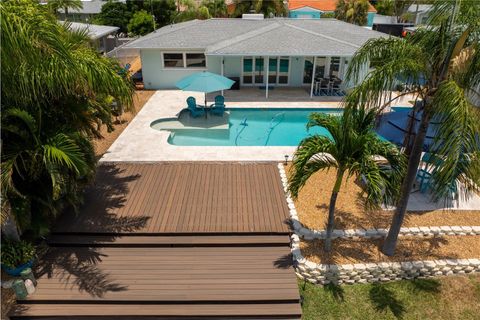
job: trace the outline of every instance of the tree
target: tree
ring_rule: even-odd
[[[98,54],[89,44],[89,40],[85,31],[77,32],[71,31],[68,24],[59,24],[54,16],[43,6],[28,0],[0,2],[1,26],[1,107],[2,111],[1,126],[1,175],[2,197],[2,223],[13,219],[21,231],[29,230],[36,234],[45,233],[49,223],[64,206],[77,206],[81,199],[81,188],[93,178],[96,162],[91,140],[101,137],[100,128],[105,125],[112,129],[112,113],[108,101],[112,97],[129,111],[132,103],[133,86],[129,80],[119,75],[120,66],[117,62]]]
[[[408,135],[405,143],[408,159],[408,167],[401,188],[401,192],[389,232],[383,247],[383,252],[390,256],[394,254],[399,232],[404,219],[410,194],[414,183],[422,154],[426,133],[433,117],[439,122],[435,142],[428,151],[440,159],[432,173],[432,189],[434,199],[444,199],[453,190],[456,195],[462,194],[466,196],[480,185],[480,145],[478,139],[480,132],[480,118],[479,111],[468,98],[472,88],[477,88],[480,84],[480,49],[478,32],[480,17],[480,2],[464,1],[459,9],[454,8],[455,2],[438,0],[430,18],[431,26],[417,30],[414,34],[402,39],[392,37],[370,40],[358,50],[350,63],[346,77],[355,81],[362,73],[366,64],[370,63],[374,69],[360,85],[355,88],[349,97],[349,105],[377,108],[381,103],[385,91],[392,90],[400,77],[410,79],[414,84],[408,87],[405,93],[418,97],[413,111],[421,118],[414,140]],[[461,63],[455,63],[460,57],[464,57]],[[420,79],[426,79],[424,84]]]
[[[184,5],[184,10],[177,14],[176,18],[175,19],[176,22],[189,21],[195,19],[200,19],[202,20],[211,18],[210,12],[209,12],[208,8],[204,6],[200,6],[199,8],[195,7],[194,3],[190,1],[186,2],[182,2]]]
[[[126,3],[110,0],[102,5],[101,11],[95,19],[94,22],[99,24],[106,25],[115,26],[120,28],[120,32],[128,32],[128,24],[132,16],[132,12],[129,11]]]
[[[201,3],[201,7],[205,7],[207,8],[209,13],[212,17],[219,18],[227,17],[228,16],[226,4],[224,0],[203,0]]]
[[[129,12],[134,13],[141,10],[145,10],[146,11],[155,17],[155,21],[156,29],[172,23],[177,13],[176,11],[177,7],[175,1],[176,0],[155,0],[143,1],[127,0],[126,3]]]
[[[59,9],[64,9],[65,15],[65,17],[67,17],[69,8],[78,10],[83,8],[83,5],[81,0],[51,0],[47,2],[49,3],[48,4],[54,12],[58,12]]]
[[[366,202],[367,206],[377,207],[382,201],[388,203],[397,196],[398,183],[403,173],[404,163],[403,158],[395,146],[388,142],[382,141],[373,130],[376,114],[374,110],[356,109],[350,109],[340,117],[319,113],[311,115],[307,128],[314,126],[324,127],[328,132],[330,136],[313,135],[304,139],[300,144],[294,156],[292,170],[289,180],[289,190],[293,197],[297,197],[300,190],[315,172],[332,168],[336,168],[336,177],[330,200],[325,245],[325,251],[331,251],[331,238],[334,227],[334,215],[337,198],[344,177],[361,176],[365,177],[367,195]],[[374,158],[379,156],[383,157],[388,163],[390,167],[380,165]]]
[[[265,17],[278,16],[285,16],[287,12],[285,6],[281,0],[258,0],[254,1],[246,0],[235,0],[235,8],[234,17],[241,17],[245,13],[262,13]]]
[[[152,16],[145,10],[141,10],[134,13],[131,19],[128,24],[128,32],[134,35],[139,35],[141,36],[151,32],[154,30],[154,20]]]
[[[204,6],[200,6],[198,9],[197,15],[198,19],[204,20],[206,19],[210,19],[211,17],[210,13],[208,8]]]
[[[416,1],[414,0],[405,0],[399,1],[395,0],[394,3],[394,14],[397,18],[397,22],[398,22],[404,21],[405,13],[406,15],[408,8]]]
[[[395,11],[395,5],[394,0],[379,0],[376,5],[375,7],[377,11],[377,14],[391,16],[393,16]]]
[[[363,26],[367,24],[369,4],[368,0],[338,0],[335,11],[335,16],[337,19],[345,21],[354,24]]]

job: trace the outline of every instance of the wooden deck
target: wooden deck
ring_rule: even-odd
[[[291,267],[292,260],[289,248],[289,230],[286,221],[288,210],[275,164],[181,164],[157,163],[153,164],[104,164],[99,167],[96,185],[87,192],[86,202],[77,216],[70,213],[63,216],[48,240],[49,247],[36,269],[38,284],[35,294],[19,302],[10,313],[12,319],[273,319],[300,319],[301,311],[296,277]]]
[[[254,247],[220,248],[216,247],[200,248],[102,248],[96,249],[84,248],[54,248],[42,263],[39,269],[39,290],[26,301],[66,303],[78,302],[89,303],[100,301],[104,303],[129,301],[138,302],[157,302],[167,303],[187,301],[192,302],[219,302],[232,303],[242,301],[268,302],[283,301],[298,302],[298,290],[294,273],[288,268],[289,264],[285,262],[288,252],[285,247]]]
[[[55,230],[56,233],[104,233],[117,234],[152,233],[289,233],[287,224],[288,210],[276,164],[227,164],[183,163],[127,164],[118,164],[104,164],[99,167],[95,186],[86,192],[85,204],[78,215],[70,214],[63,217]]]

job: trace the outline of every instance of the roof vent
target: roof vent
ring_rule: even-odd
[[[264,20],[264,14],[242,14],[242,19],[249,20]]]

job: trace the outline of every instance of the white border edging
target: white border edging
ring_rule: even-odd
[[[298,277],[315,284],[325,285],[330,283],[339,284],[347,284],[381,282],[406,279],[423,278],[446,275],[456,275],[480,272],[480,259],[448,259],[421,261],[369,263],[361,264],[320,264],[307,260],[301,253],[300,244],[301,238],[306,240],[321,239],[327,235],[325,230],[310,230],[304,227],[299,221],[296,209],[293,201],[288,193],[288,180],[283,164],[279,162],[278,167],[284,189],[292,223],[292,227],[295,233],[291,235],[291,250],[294,262],[294,266]],[[399,236],[424,236],[447,235],[480,235],[480,226],[443,226],[439,227],[423,227],[401,228]],[[389,229],[357,229],[339,230],[335,229],[333,233],[333,238],[377,238],[384,237]]]
[[[435,226],[431,227],[419,227],[401,228],[400,231],[399,236],[452,236],[480,235],[480,226]],[[283,163],[279,163],[278,167],[281,179],[284,189],[292,223],[292,227],[296,234],[305,240],[322,239],[326,238],[326,230],[311,230],[303,226],[299,220],[297,212],[293,200],[288,193],[288,180]],[[381,238],[386,236],[388,232],[388,229],[376,228],[370,229],[348,229],[344,230],[336,229],[333,231],[332,238]]]
[[[300,236],[293,234],[291,237],[291,251],[293,256],[296,273],[298,277],[315,284],[325,285],[330,283],[339,284],[348,284],[363,283],[382,282],[405,279],[424,278],[447,275],[461,275],[476,272],[480,272],[480,259],[448,259],[421,261],[397,262],[388,262],[357,264],[343,264],[339,265],[331,264],[318,264],[308,260],[302,255],[300,248]]]

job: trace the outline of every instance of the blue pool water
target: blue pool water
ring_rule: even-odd
[[[173,145],[186,146],[297,146],[302,139],[312,134],[322,134],[326,135],[329,133],[323,128],[311,128],[308,132],[306,126],[309,115],[313,112],[321,112],[339,115],[343,111],[339,109],[257,109],[231,108],[227,110],[230,114],[229,119],[229,129],[184,129],[172,130],[168,142]]]

